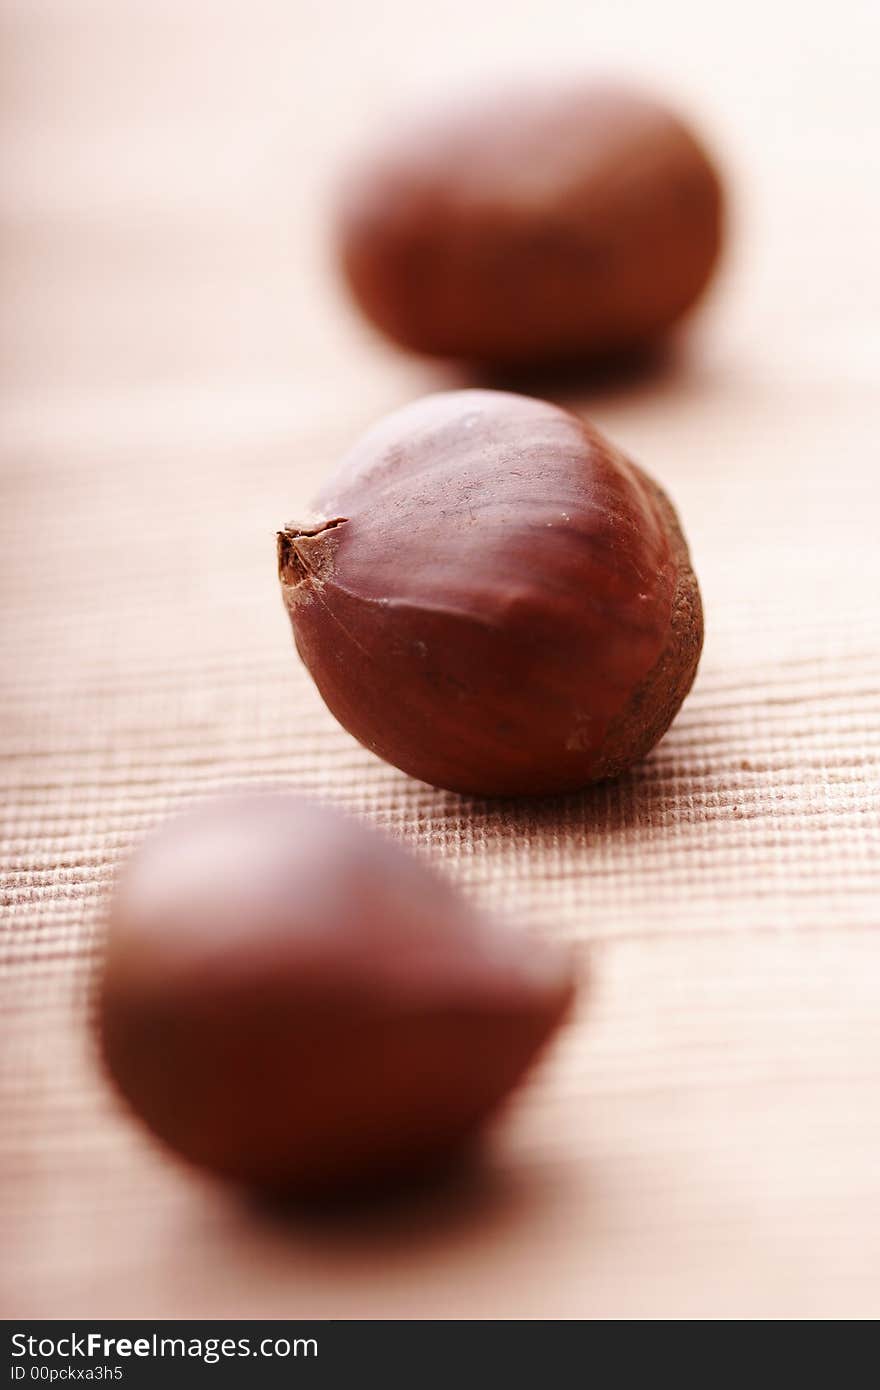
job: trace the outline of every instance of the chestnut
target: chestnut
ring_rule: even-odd
[[[697,300],[715,268],[722,239],[722,188],[716,169],[696,136],[664,103],[613,81],[591,81],[507,90],[415,118],[361,157],[343,182],[337,217],[338,258],[353,297],[372,323],[397,343],[419,352],[505,367],[568,359],[618,356],[653,345]]]
[[[574,993],[570,963],[563,950],[501,926],[485,916],[399,846],[353,821],[291,794],[261,793],[220,799],[171,822],[146,841],[124,869],[112,898],[106,956],[97,997],[100,1040],[106,1066],[125,1098],[151,1129],[178,1153],[216,1175],[289,1197],[333,1196],[420,1172],[452,1157],[475,1135],[522,1075],[562,1019]]]
[[[279,574],[299,653],[332,713],[361,743],[400,769],[438,787],[485,796],[562,793],[619,773],[650,750],[671,723],[694,678],[704,633],[699,590],[676,514],[661,488],[588,424],[557,406],[511,393],[471,390],[431,395],[397,411],[366,433],[318,496],[312,522],[284,527],[278,538]]]

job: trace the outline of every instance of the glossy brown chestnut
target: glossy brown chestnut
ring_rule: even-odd
[[[292,795],[266,794],[222,799],[171,823],[143,845],[124,870],[114,896],[98,1010],[105,1063],[122,1093],[153,1131],[187,1159],[223,1177],[294,1196],[333,1195],[430,1168],[461,1149],[507,1095],[560,1022],[573,995],[570,960],[559,950],[486,919],[400,847],[355,823]]]
[[[710,279],[722,240],[722,193],[718,174],[697,138],[668,108],[648,96],[613,83],[592,81],[550,89],[509,91],[414,121],[360,161],[344,183],[338,217],[338,246],[343,273],[360,308],[387,336],[415,351],[501,365],[617,355],[652,344],[693,305]]]
[[[402,770],[440,787],[487,796],[565,792],[616,774],[647,753],[670,725],[695,676],[703,632],[699,591],[675,512],[660,488],[589,425],[555,405],[493,390],[431,395],[393,414],[367,433],[316,500],[317,519],[278,533],[279,573],[299,652],[333,714],[363,744]]]

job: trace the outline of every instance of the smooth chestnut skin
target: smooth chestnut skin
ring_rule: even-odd
[[[361,159],[344,181],[337,216],[338,257],[350,290],[365,315],[394,342],[419,352],[504,367],[621,356],[653,345],[698,299],[712,275],[722,240],[722,190],[718,174],[698,139],[668,107],[641,93],[610,82],[585,81],[577,85],[507,91],[412,121]]]
[[[122,1094],[145,1123],[179,1154],[217,1175],[288,1197],[334,1197],[419,1173],[452,1157],[472,1138],[521,1077],[562,1019],[574,993],[570,962],[563,951],[486,919],[403,849],[358,824],[293,795],[263,794],[222,799],[172,822],[143,844],[123,872],[112,900],[107,951],[98,997],[100,1040],[107,1067]]]
[[[568,792],[618,773],[646,754],[666,730],[693,682],[704,632],[699,591],[676,515],[661,489],[588,424],[555,405],[508,393],[474,390],[431,395],[389,416],[366,434],[316,500],[317,519],[278,533],[279,574],[298,649],[330,710],[350,733],[388,762],[435,786],[485,796]]]

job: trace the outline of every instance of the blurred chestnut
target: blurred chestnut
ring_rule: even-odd
[[[291,795],[265,794],[223,799],[172,822],[145,843],[125,868],[114,895],[98,1011],[103,1052],[109,1072],[135,1111],[172,1149],[216,1174],[290,1196],[333,1195],[415,1172],[448,1158],[473,1136],[518,1080],[560,1022],[573,995],[570,965],[561,950],[496,925],[394,843],[328,810]]]
[[[651,344],[686,312],[707,285],[719,254],[722,232],[722,192],[719,177],[700,141],[667,106],[635,90],[611,82],[587,81],[545,89],[510,90],[417,119],[364,155],[344,180],[337,221],[339,256],[351,292],[366,316],[392,339],[415,351],[501,365],[620,355]]]
[[[662,490],[588,424],[552,404],[498,391],[463,391],[432,395],[399,410],[368,432],[316,500],[317,518],[278,533],[279,574],[298,650],[332,713],[364,745],[409,774],[444,788],[488,796],[566,792],[618,773],[647,753],[669,726],[694,678],[704,633],[699,591],[676,515]]]

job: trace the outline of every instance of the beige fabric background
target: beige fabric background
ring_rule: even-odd
[[[878,459],[878,23],[872,2],[711,5],[693,2],[360,4],[328,0],[2,0],[2,379],[2,923],[0,969],[0,1305],[9,1316],[875,1316],[880,1314],[880,1097]],[[562,63],[641,73],[700,118],[724,161],[733,190],[731,251],[713,299],[662,368],[626,381],[544,383],[542,390],[585,411],[664,482],[681,509],[702,583],[709,630],[698,682],[676,724],[648,762],[621,782],[552,804],[485,805],[431,790],[378,763],[334,725],[296,661],[273,577],[273,535],[367,422],[413,395],[457,382],[454,371],[411,361],[375,340],[342,301],[323,240],[326,190],[341,153],[382,111],[431,82]],[[148,827],[186,803],[244,781],[299,787],[378,824],[442,867],[469,893],[578,944],[593,981],[576,1019],[499,1131],[483,1179],[346,1221],[283,1223],[178,1169],[121,1112],[96,1071],[87,1032],[88,983],[100,943],[100,910],[116,864]]]

